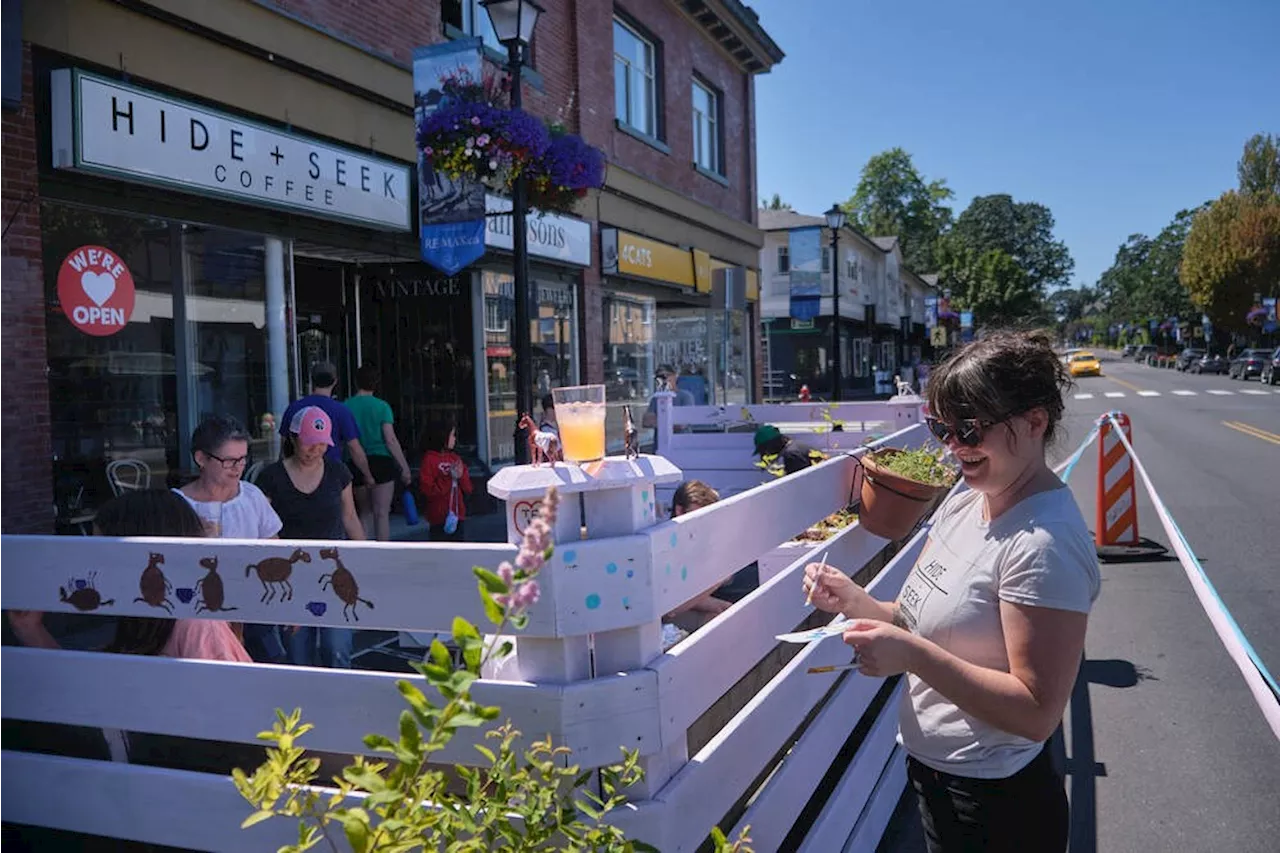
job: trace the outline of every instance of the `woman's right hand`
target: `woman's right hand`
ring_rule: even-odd
[[[806,566],[802,589],[815,607],[825,612],[844,615],[851,618],[879,618],[879,603],[840,569],[820,563],[811,563]]]

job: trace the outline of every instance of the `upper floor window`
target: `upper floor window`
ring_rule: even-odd
[[[442,0],[442,19],[446,27],[446,35],[450,35],[449,30],[450,26],[462,35],[480,37],[485,46],[506,56],[506,47],[500,43],[494,30],[487,12],[479,0]]]
[[[658,137],[656,69],[657,54],[655,44],[621,21],[614,19],[614,53],[615,113],[617,120],[651,137]]]
[[[830,248],[823,248],[821,256],[821,272],[824,274],[829,274],[831,269],[831,252]]]
[[[777,271],[784,274],[790,272],[789,246],[782,245],[777,247]]]
[[[720,175],[724,174],[722,147],[720,113],[720,95],[714,90],[696,79],[692,82],[692,105],[694,162],[699,167],[707,171]]]
[[[846,277],[856,281],[858,278],[858,264],[856,254],[852,252],[846,255],[845,272]]]

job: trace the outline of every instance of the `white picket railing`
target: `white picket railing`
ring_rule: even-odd
[[[808,667],[848,661],[848,648],[836,641],[804,646],[694,756],[687,755],[688,729],[777,647],[774,635],[792,630],[814,612],[799,592],[803,567],[821,546],[832,563],[853,573],[890,544],[854,525],[810,550],[683,643],[661,652],[661,617],[674,606],[715,585],[848,502],[856,462],[842,454],[808,471],[776,480],[675,520],[655,523],[653,489],[663,478],[661,460],[642,457],[627,492],[636,532],[570,542],[563,529],[582,520],[567,511],[555,556],[542,573],[543,596],[517,646],[515,671],[523,680],[481,679],[473,690],[529,737],[549,735],[588,769],[617,761],[620,745],[638,749],[649,776],[615,821],[663,851],[694,851],[715,825],[751,826],[757,851],[774,850],[790,831],[858,722],[874,706],[877,717],[807,835],[802,850],[833,850],[861,837],[849,850],[872,850],[904,785],[893,730],[900,690],[873,704],[884,682],[854,673],[809,675]],[[447,630],[455,614],[482,624],[472,565],[493,566],[515,553],[511,545],[340,543],[338,561],[359,583],[359,599],[345,602],[320,580],[339,566],[318,553],[333,543],[3,536],[3,608],[143,616],[169,615],[241,621],[409,631]],[[5,647],[2,662],[5,718],[251,744],[277,709],[299,707],[316,728],[303,742],[315,750],[347,754],[367,752],[360,738],[371,731],[393,736],[402,702],[394,683],[403,675]],[[4,792],[4,820],[203,850],[267,849],[296,839],[296,825],[275,819],[243,831],[237,827],[250,810],[226,776],[4,750]],[[867,585],[881,598],[894,597],[925,540],[920,532]],[[227,611],[194,613],[209,557],[217,559]],[[260,562],[290,557],[297,549],[311,557],[290,565],[290,598]],[[139,585],[153,554],[171,587],[161,602]],[[475,734],[463,732],[440,757],[444,762],[475,763]],[[884,439],[895,447],[923,444],[926,432],[917,423]],[[586,525],[605,529],[606,494],[587,504]],[[898,410],[880,408],[878,422],[895,423]],[[743,809],[753,784],[773,771]]]

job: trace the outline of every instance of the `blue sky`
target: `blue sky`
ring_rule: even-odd
[[[943,177],[956,194],[952,202],[957,216],[974,196],[1002,192],[1048,205],[1076,263],[1076,281],[1090,285],[1110,265],[1119,244],[1135,231],[1154,235],[1181,209],[1215,197],[1236,185],[1235,167],[1244,141],[1256,131],[1280,133],[1280,0],[783,0],[748,0],[788,57],[770,73],[757,78],[758,185],[762,198],[776,192],[799,211],[816,215],[850,195],[869,156],[896,145],[908,150],[927,179]]]

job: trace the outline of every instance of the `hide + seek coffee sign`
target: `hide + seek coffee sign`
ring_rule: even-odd
[[[53,163],[57,167],[294,211],[389,231],[406,232],[411,228],[410,167],[352,149],[322,142],[75,69],[59,69],[51,72]]]

